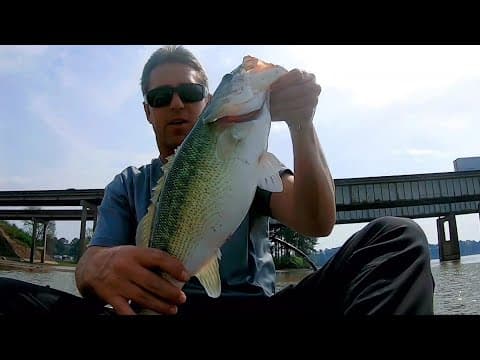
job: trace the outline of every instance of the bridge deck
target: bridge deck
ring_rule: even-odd
[[[480,171],[465,171],[463,172],[452,172],[378,177],[343,179],[335,179],[336,189],[337,223],[344,223],[367,222],[377,217],[386,215],[401,216],[412,218],[433,217],[451,214],[463,214],[479,212],[480,198]]]
[[[462,172],[450,172],[392,176],[368,177],[335,180],[336,190],[337,223],[350,223],[367,222],[377,217],[386,215],[401,216],[412,218],[435,217],[451,214],[463,214],[479,212],[480,200],[480,171],[464,171]],[[17,206],[82,206],[82,200],[97,206],[101,203],[104,193],[104,189],[68,189],[62,190],[4,191],[0,191],[0,207]],[[78,219],[78,213],[67,215],[69,213],[56,213],[60,217],[66,218],[71,215],[73,219]],[[20,216],[20,213],[5,213],[0,212],[0,216]],[[28,216],[25,209],[23,216]]]

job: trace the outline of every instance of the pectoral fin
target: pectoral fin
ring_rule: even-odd
[[[238,142],[238,140],[234,139],[229,131],[224,131],[218,138],[216,146],[216,154],[218,159],[223,160],[227,159],[230,157],[232,153],[235,149],[236,145]]]
[[[199,272],[195,275],[206,291],[209,296],[215,298],[219,297],[221,293],[221,283],[219,271],[219,265],[218,260],[220,256],[220,252],[219,251],[218,256],[214,256]]]
[[[283,185],[282,180],[279,174],[280,170],[285,167],[274,155],[268,152],[264,152],[262,156],[260,157],[258,167],[258,172],[259,176],[258,181],[258,187],[268,191],[275,192],[283,192]]]

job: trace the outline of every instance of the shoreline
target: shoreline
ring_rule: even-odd
[[[34,272],[64,271],[74,272],[77,266],[63,266],[60,264],[55,262],[49,261],[42,263],[37,260],[33,264],[28,261],[22,260],[18,260],[0,259],[0,270],[22,270]]]

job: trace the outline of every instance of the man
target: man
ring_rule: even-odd
[[[162,173],[161,167],[189,133],[212,95],[207,95],[208,79],[196,57],[183,47],[164,47],[153,53],[144,67],[141,82],[146,118],[153,128],[160,156],[141,168],[129,167],[115,177],[107,187],[99,212],[97,226],[92,242],[78,263],[76,274],[77,285],[87,304],[110,304],[118,315],[134,315],[138,306],[163,314],[176,314],[177,318],[194,318],[207,315],[232,316],[298,315],[411,314],[433,314],[433,281],[426,238],[419,226],[411,220],[390,217],[375,220],[350,238],[336,255],[320,270],[310,275],[297,285],[275,294],[275,271],[268,244],[268,218],[272,217],[294,230],[305,235],[322,237],[330,234],[335,223],[335,196],[334,185],[312,121],[321,89],[313,75],[296,69],[290,71],[272,85],[270,99],[272,121],[286,121],[290,130],[294,156],[294,171],[285,168],[281,172],[283,191],[277,194],[258,189],[250,211],[238,229],[223,247],[220,268],[223,294],[217,299],[209,298],[194,277],[189,279],[180,261],[158,249],[136,247],[134,238],[137,224],[147,211],[153,187]],[[166,272],[179,281],[188,281],[183,289],[178,289],[157,273]]]

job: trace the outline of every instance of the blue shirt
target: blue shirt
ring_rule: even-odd
[[[222,296],[254,295],[271,296],[275,290],[275,269],[273,260],[270,250],[271,243],[268,236],[270,209],[269,205],[271,193],[258,188],[249,212],[229,241],[224,244],[221,249],[222,256],[219,262],[220,276],[222,283]],[[135,245],[136,226],[146,213],[152,197],[152,190],[163,173],[161,159],[157,158],[152,160],[150,164],[139,167],[128,167],[119,174],[106,186],[102,202],[98,209],[97,225],[90,246],[102,246]],[[183,289],[187,295],[191,293],[205,293],[203,288],[194,276]]]

